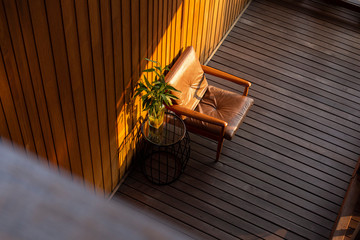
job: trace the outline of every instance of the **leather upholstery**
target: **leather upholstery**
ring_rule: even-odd
[[[245,117],[248,111],[253,103],[253,99],[242,95],[225,90],[213,86],[209,86],[203,98],[198,105],[195,110],[201,113],[226,121],[228,125],[225,130],[225,139],[231,140],[235,133]],[[199,128],[210,132],[213,134],[219,135],[221,130],[219,126],[211,124],[191,118],[186,118],[185,121],[186,125],[189,125],[193,128]]]
[[[171,85],[177,89],[181,91],[181,93],[173,92],[179,99],[174,101],[175,103],[192,110],[194,110],[205,93],[207,89],[208,84],[201,66],[196,55],[193,47],[187,47],[176,62],[169,72],[166,77],[166,81]]]

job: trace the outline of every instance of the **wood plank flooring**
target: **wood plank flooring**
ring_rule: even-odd
[[[255,99],[254,105],[232,141],[226,141],[219,162],[215,163],[216,143],[203,137],[191,134],[191,156],[184,174],[173,184],[159,187],[148,182],[136,167],[114,197],[123,199],[143,210],[157,216],[195,239],[328,239],[354,168],[360,153],[360,13],[332,5],[327,5],[326,1],[316,0],[295,1],[289,0],[254,0],[211,60],[208,65],[236,75],[253,82],[248,95]],[[234,91],[243,89],[214,77],[208,76],[210,84]]]

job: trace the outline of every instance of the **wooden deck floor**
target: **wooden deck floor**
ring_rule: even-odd
[[[216,142],[191,134],[191,158],[183,175],[174,184],[158,187],[148,182],[136,168],[121,187],[116,196],[158,216],[166,222],[170,222],[193,237],[199,239],[327,239],[341,204],[351,175],[360,153],[360,14],[344,8],[327,5],[319,0],[294,1],[290,0],[254,0],[212,59],[209,65],[242,77],[254,83],[249,93],[255,100],[255,104],[233,140],[225,142],[220,161],[214,164]],[[208,77],[210,84],[237,91],[234,85],[225,83],[214,77]]]

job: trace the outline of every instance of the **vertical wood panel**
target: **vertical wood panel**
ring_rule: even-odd
[[[153,34],[154,24],[154,20],[155,20],[153,16],[154,14],[154,0],[150,0],[148,1],[147,26],[147,34],[148,32],[147,41],[147,53],[145,57],[147,57],[152,56],[150,55],[154,53],[154,47],[155,41],[154,39],[155,35]],[[150,73],[150,79],[154,79],[153,78],[154,73]]]
[[[171,11],[169,15],[171,26],[170,43],[170,55],[168,64],[174,59],[170,59],[171,56],[175,56],[176,38],[176,22],[177,18],[175,14],[176,12],[176,7],[177,3],[176,1],[172,1]]]
[[[217,17],[217,21],[216,34],[216,42],[220,42],[222,34],[223,23],[222,22],[224,15],[224,1],[220,0],[219,3],[219,9]]]
[[[109,187],[110,191],[117,185],[118,179],[118,162],[116,158],[117,154],[116,129],[116,105],[115,90],[114,67],[113,53],[114,53],[112,42],[112,27],[111,4],[110,0],[105,1],[100,1],[101,15],[101,21],[103,40],[103,46],[104,68],[105,78],[106,100],[107,106],[108,128],[109,148],[110,154],[108,159],[106,159],[111,172],[110,178],[111,180],[111,184]]]
[[[151,27],[150,23],[148,23],[149,19],[151,22],[152,20],[153,19],[148,17],[148,9],[151,9],[150,5],[150,1],[146,0],[140,0],[139,7],[139,24],[140,30],[139,39],[140,51],[139,60],[140,64],[139,71],[141,71],[145,68],[146,64],[146,62],[144,58],[149,56],[149,52],[151,51],[148,51],[151,45],[148,41],[149,34],[149,27]],[[138,73],[141,75],[141,72]]]
[[[149,32],[150,30],[152,32],[151,36],[152,35],[151,39],[149,39],[151,46],[152,50],[147,57],[149,57],[151,56],[153,60],[154,60],[158,59],[158,55],[157,55],[159,43],[158,34],[158,26],[159,4],[159,0],[153,0],[152,12],[150,8],[149,10],[149,17],[152,18],[152,24],[149,28]],[[152,78],[150,79],[154,79],[155,73],[151,73],[150,77]],[[151,67],[153,66],[153,63],[149,62],[151,63],[148,63],[148,66]]]
[[[157,56],[158,39],[158,34],[157,28],[158,24],[159,6],[159,0],[153,0],[153,13],[152,11],[153,17],[153,25],[151,26],[152,32],[151,44],[152,46],[152,56],[154,59],[158,59]]]
[[[4,102],[3,104],[4,113],[10,121],[8,123],[10,135],[10,140],[19,145],[24,145],[22,136],[16,113],[14,104],[10,89],[8,83],[8,78],[5,69],[3,58],[2,51],[0,51],[1,56],[0,61],[0,77],[1,77],[0,81],[1,101]]]
[[[31,18],[30,17],[30,11],[26,1],[16,1],[18,13],[19,18],[26,52],[26,58],[22,61],[27,62],[29,69],[38,111],[43,134],[46,147],[47,154],[49,162],[58,165],[58,157],[56,152],[54,138],[51,126],[50,119],[50,114],[48,108],[48,104],[46,100],[43,82],[42,77],[40,70],[38,55],[36,47]]]
[[[217,14],[219,1],[211,1],[210,8],[212,10],[210,10],[212,14],[211,15],[211,19],[209,22],[209,28],[208,39],[206,47],[208,54],[206,58],[207,59],[213,51],[214,47],[215,36],[216,28]]]
[[[181,29],[181,48],[184,50],[187,44],[187,38],[188,34],[187,30],[189,18],[189,0],[185,0],[184,2],[183,0],[183,6],[181,14],[181,28],[178,29]]]
[[[135,86],[138,79],[139,79],[140,57],[140,8],[140,0],[132,0],[131,3],[131,61],[132,65],[131,66],[131,82],[128,93],[126,101],[131,104],[129,106],[130,112],[130,116],[132,124],[130,127],[129,131],[131,138],[129,139],[133,139],[133,134],[134,134],[133,130],[136,125],[136,121],[139,117],[138,113],[140,112],[138,106],[139,99],[134,101],[132,98],[133,94],[132,95],[132,90]],[[128,160],[130,160],[132,159],[133,150],[135,149],[135,143],[133,140],[127,141],[130,152]],[[130,165],[132,163],[128,161],[126,165]]]
[[[33,26],[36,47],[39,60],[40,70],[42,76],[45,94],[48,105],[52,131],[55,143],[59,166],[63,168],[59,169],[71,169],[70,166],[69,155],[66,138],[63,115],[61,107],[58,85],[55,72],[54,60],[52,53],[52,48],[50,38],[49,28],[47,20],[47,16],[44,2],[40,1],[33,1],[29,6],[31,19]]]
[[[162,64],[166,65],[170,63],[170,56],[172,53],[171,49],[172,45],[171,38],[172,40],[172,23],[171,19],[172,11],[172,7],[173,1],[164,1],[167,3],[167,7],[166,5],[163,7],[166,7],[165,22],[166,39],[165,50],[166,59],[164,63]]]
[[[222,25],[222,34],[220,35],[224,35],[226,33],[227,29],[227,21],[229,17],[229,14],[228,14],[230,7],[230,0],[225,0],[223,12]]]
[[[158,15],[161,16],[160,25],[161,23],[161,29],[159,33],[160,34],[160,38],[161,40],[159,44],[161,45],[160,52],[158,53],[158,57],[159,57],[158,61],[164,65],[165,63],[166,65],[166,48],[167,42],[166,44],[167,38],[167,9],[168,11],[167,6],[168,1],[167,0],[164,0],[160,1],[162,4],[162,10],[161,14]]]
[[[10,35],[13,45],[15,61],[16,61],[17,69],[19,73],[20,86],[24,95],[25,106],[27,111],[32,114],[28,114],[33,136],[34,143],[36,148],[37,154],[45,159],[48,157],[46,153],[45,145],[41,128],[39,118],[39,116],[35,100],[33,88],[31,80],[27,63],[28,62],[23,60],[26,59],[24,46],[23,41],[16,5],[14,1],[7,1],[4,5],[7,13],[9,30],[10,31]]]
[[[192,37],[190,45],[192,45],[194,48],[198,56],[199,53],[197,45],[196,46],[198,35],[199,22],[200,8],[201,0],[195,0],[194,7],[193,21],[192,32]]]
[[[130,28],[131,36],[131,56],[132,54],[131,61],[132,65],[131,67],[132,71],[131,78],[132,83],[131,84],[132,88],[134,87],[136,82],[139,77],[139,67],[140,57],[139,59],[140,53],[140,44],[139,40],[140,34],[140,23],[139,25],[140,13],[139,0],[132,0],[131,3],[131,30]]]
[[[231,24],[230,22],[232,21],[234,13],[235,12],[233,8],[234,8],[234,0],[229,0],[229,4],[227,5],[229,5],[227,17],[227,23],[226,21],[227,30],[228,28]]]
[[[155,27],[155,30],[157,34],[157,43],[156,54],[157,58],[154,60],[164,63],[164,57],[163,59],[164,54],[160,54],[164,51],[162,50],[163,42],[163,35],[162,33],[164,32],[163,27],[163,12],[164,14],[163,4],[164,0],[158,0],[158,16],[157,27]]]
[[[122,17],[121,2],[117,0],[111,0],[112,17],[113,35],[114,57],[114,68],[115,88],[116,110],[116,118],[117,147],[124,141],[125,137],[125,115],[123,110],[125,106],[124,93],[123,64],[122,35]],[[116,170],[119,172],[118,181],[122,178],[124,171],[125,162],[123,156],[119,153],[119,158],[117,162],[119,167]]]
[[[149,17],[149,10],[152,10],[152,5],[151,1],[145,0],[140,0],[139,8],[140,8],[139,14],[140,14],[139,24],[140,28],[139,40],[140,48],[140,55],[139,60],[140,64],[139,69],[139,73],[140,77],[142,75],[142,71],[146,68],[147,62],[144,58],[146,57],[146,58],[152,53],[150,49],[151,47],[151,42],[150,44],[149,39],[150,31],[152,34],[152,25],[148,25],[152,22],[152,17]],[[139,96],[136,100],[136,116],[140,117],[140,116],[144,115],[145,118],[144,112],[142,111],[141,100]],[[146,74],[149,79],[151,79],[151,74]]]
[[[181,50],[182,44],[182,17],[184,2],[180,1],[182,0],[177,0],[177,4],[175,8],[176,17],[175,34],[175,47],[174,56],[176,56],[179,52]]]
[[[0,100],[0,139],[3,138],[7,139],[11,139],[9,129],[8,122],[7,122],[3,106],[1,99]]]
[[[3,37],[2,36],[1,47],[2,55],[4,63],[4,72],[7,77],[3,80],[5,85],[8,85],[7,89],[8,88],[14,105],[21,132],[23,143],[25,147],[28,151],[36,152],[32,131],[29,122],[28,114],[28,110],[26,107],[24,98],[23,94],[23,90],[19,78],[18,67],[15,60],[13,49],[13,45],[11,37],[10,37],[7,18],[4,11],[5,11],[2,4],[0,11],[1,13],[1,26]],[[5,82],[7,78],[7,84]]]
[[[76,0],[75,5],[78,28],[78,33],[80,50],[81,64],[83,76],[83,83],[85,95],[85,100],[86,106],[88,127],[90,142],[90,147],[89,151],[91,152],[92,160],[92,168],[94,176],[94,185],[97,191],[102,192],[101,189],[104,189],[104,182],[102,172],[100,146],[98,121],[94,79],[92,56],[92,51],[89,21],[88,5],[86,0]]]
[[[80,156],[77,128],[75,120],[74,105],[71,86],[66,52],[64,32],[63,31],[62,18],[61,14],[60,3],[57,1],[46,0],[45,5],[47,12],[50,35],[50,42],[54,60],[55,74],[55,78],[57,82],[65,130],[65,134],[69,156],[71,172],[83,178],[82,169],[82,164]]]
[[[128,87],[128,85],[131,81],[132,71],[132,55],[131,48],[132,50],[131,39],[131,13],[131,5],[129,1],[123,0],[122,1],[122,33],[123,43],[122,41],[123,59],[124,59],[123,64],[124,85],[125,89],[125,99],[128,104],[128,95],[126,91]],[[132,121],[126,116],[127,117],[126,122]],[[128,114],[128,110],[126,110],[127,112]],[[125,134],[128,134],[128,130],[127,133]]]
[[[187,39],[185,47],[193,45],[192,42],[193,28],[195,24],[194,23],[194,16],[195,0],[188,0],[189,3],[188,8],[188,23],[186,27],[187,27],[186,32],[187,30]]]
[[[92,166],[92,158],[90,150],[90,144],[88,128],[86,109],[85,97],[83,83],[83,78],[81,68],[80,54],[79,41],[77,33],[77,23],[74,2],[71,0],[62,0],[61,3],[66,44],[66,48],[69,66],[69,70],[71,79],[71,83],[75,112],[75,118],[77,126],[78,135],[82,166],[83,166],[83,175],[85,180],[92,185],[94,184],[94,178]]]
[[[243,1],[239,2],[238,0],[236,3],[236,17],[241,13],[241,9],[242,7]]]
[[[214,10],[214,2],[216,1],[210,1],[206,4],[208,4],[208,16],[205,33],[204,32],[205,38],[204,40],[203,38],[203,50],[204,48],[203,62],[205,62],[209,57],[210,52],[208,52],[212,49],[210,47],[211,35],[213,26]]]
[[[111,190],[111,174],[110,163],[109,144],[108,123],[107,119],[108,117],[107,108],[106,93],[104,66],[104,51],[102,47],[102,35],[100,9],[99,2],[95,0],[88,1],[89,10],[90,28],[91,38],[93,57],[93,65],[95,81],[95,89],[97,109],[98,119],[100,145],[101,157],[102,175],[104,183],[104,187],[107,192]]]
[[[201,48],[200,46],[201,51],[200,60],[201,62],[205,62],[207,58],[207,49],[205,48],[205,44],[208,40],[207,38],[209,30],[209,16],[210,18],[209,10],[210,4],[209,6],[210,1],[205,1],[204,9],[203,24],[202,31],[201,36],[202,34],[201,41]]]
[[[236,18],[237,13],[236,12],[236,1],[234,0],[232,0],[230,13],[231,15],[231,19],[229,23],[228,22],[229,26],[231,26],[231,25]]]
[[[131,17],[131,0],[130,2],[126,0],[122,0],[122,33],[123,43],[122,47],[123,53],[123,71],[124,87],[125,115],[125,125],[124,125],[126,136],[130,134],[133,127],[133,122],[131,114],[132,110],[130,104],[130,95],[132,75],[132,53],[131,36],[132,38],[131,29],[132,24],[131,22],[132,18]],[[132,149],[130,149],[129,142],[125,141],[124,143],[125,147],[125,152],[126,154],[125,159],[124,170],[126,171],[132,155]]]
[[[153,65],[143,60],[146,57],[159,61],[163,66],[172,63],[181,50],[193,44],[201,62],[205,62],[216,47],[234,20],[240,13],[248,1],[244,0],[173,0],[47,0],[21,1],[1,0],[0,13],[1,22],[0,71],[1,82],[0,99],[1,136],[9,139],[48,159],[52,163],[93,185],[96,192],[100,194],[111,192],[124,176],[131,163],[135,148],[134,138],[138,130],[138,119],[146,114],[141,109],[140,99],[132,100],[133,89],[142,76],[142,70]],[[146,74],[151,81],[155,74]]]
[[[205,13],[205,5],[206,1],[200,1],[199,7],[198,20],[198,26],[195,43],[195,49],[198,54],[200,61],[202,61],[202,54],[203,52],[201,48],[201,41],[203,37],[203,29],[205,22],[204,18],[206,14]]]

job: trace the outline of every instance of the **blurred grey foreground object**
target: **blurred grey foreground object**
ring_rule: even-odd
[[[25,154],[0,140],[0,240],[31,239],[37,240],[70,239],[155,239],[190,239],[185,235],[160,223],[153,218],[146,216],[122,202],[111,202],[94,195],[77,182],[63,176],[45,166],[37,160],[33,159]]]

